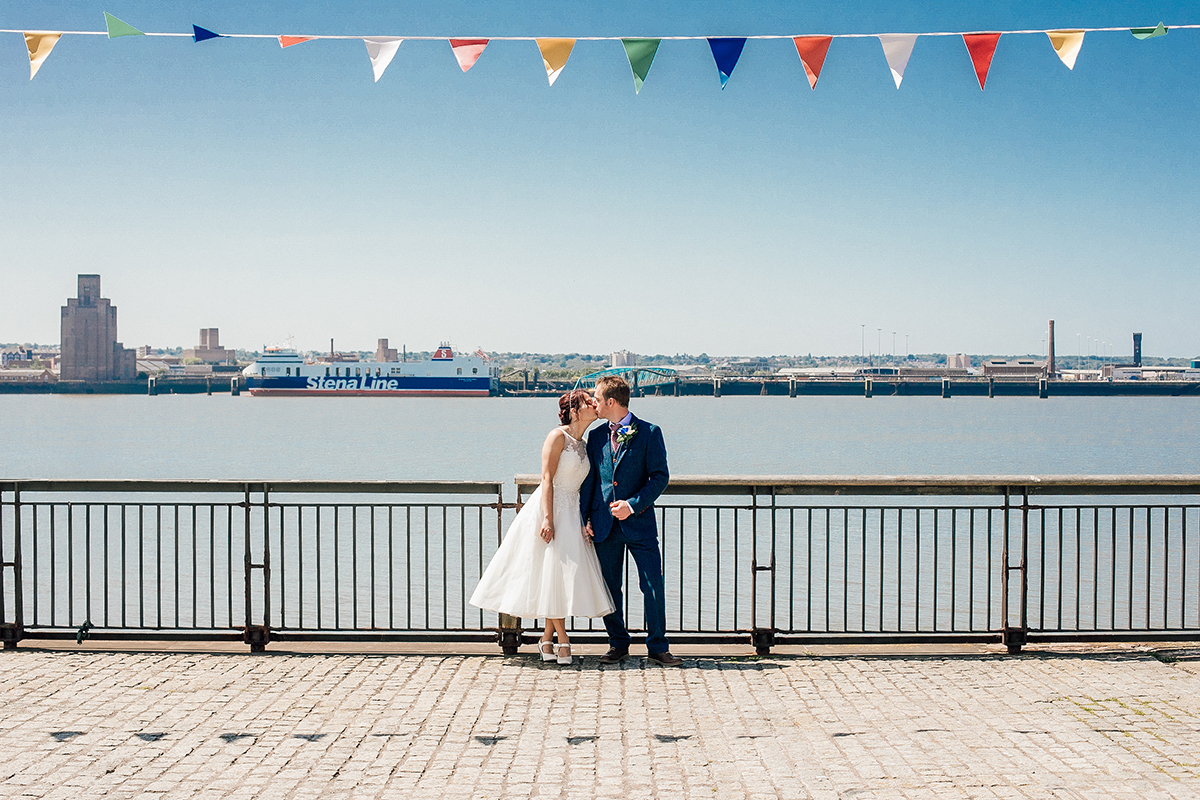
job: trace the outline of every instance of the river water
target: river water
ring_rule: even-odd
[[[542,437],[557,422],[554,398],[264,398],[192,395],[132,396],[0,395],[0,478],[125,478],[397,480],[502,480],[537,471]],[[663,427],[673,475],[1102,474],[1200,474],[1200,398],[956,398],[758,397],[637,398],[632,411]]]

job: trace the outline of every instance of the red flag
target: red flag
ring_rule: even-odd
[[[979,33],[977,34],[963,34],[963,39],[970,56],[982,91],[984,87],[994,52],[1001,35],[1000,33]]]
[[[805,37],[794,37],[793,41],[803,65],[810,84],[810,88],[815,89],[816,84],[833,37],[827,36],[807,36]]]
[[[281,48],[284,48],[301,43],[312,40],[313,37],[295,36],[280,35],[278,38]]]
[[[451,39],[449,41],[457,61],[463,72],[467,71],[474,65],[489,42],[489,39]]]

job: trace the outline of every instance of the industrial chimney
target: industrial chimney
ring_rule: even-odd
[[[1136,331],[1133,335],[1133,365],[1139,368],[1142,364],[1142,333]]]
[[[1054,330],[1055,324],[1054,320],[1049,320],[1048,327],[1047,352],[1048,356],[1047,365],[1047,378],[1054,378],[1056,374],[1055,359],[1055,337]]]

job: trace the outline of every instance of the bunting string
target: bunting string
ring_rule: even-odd
[[[748,40],[792,40],[811,88],[815,90],[832,39],[878,39],[897,89],[901,86],[905,69],[919,37],[962,37],[980,87],[983,91],[999,40],[1004,35],[1046,35],[1056,55],[1069,70],[1074,68],[1087,33],[1127,32],[1139,41],[1164,36],[1171,30],[1200,29],[1200,24],[1146,27],[1108,27],[987,31],[936,31],[913,33],[759,34],[731,37],[684,35],[652,37],[607,36],[580,36],[569,38],[522,36],[471,37],[305,34],[220,33],[193,24],[191,33],[142,31],[104,11],[105,31],[65,31],[0,29],[0,33],[22,33],[29,54],[31,81],[47,60],[51,51],[63,36],[105,36],[110,39],[133,36],[191,38],[196,43],[217,39],[275,39],[282,49],[317,40],[359,40],[365,44],[375,82],[380,80],[405,38],[416,41],[447,41],[463,73],[471,69],[491,41],[535,41],[541,53],[549,85],[553,86],[567,64],[575,44],[580,41],[621,41],[633,75],[635,92],[640,92],[662,41],[707,41],[718,71],[721,90],[725,88]]]

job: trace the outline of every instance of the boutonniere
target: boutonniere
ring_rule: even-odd
[[[634,424],[618,427],[616,438],[618,445],[624,446],[637,435],[638,429]]]

